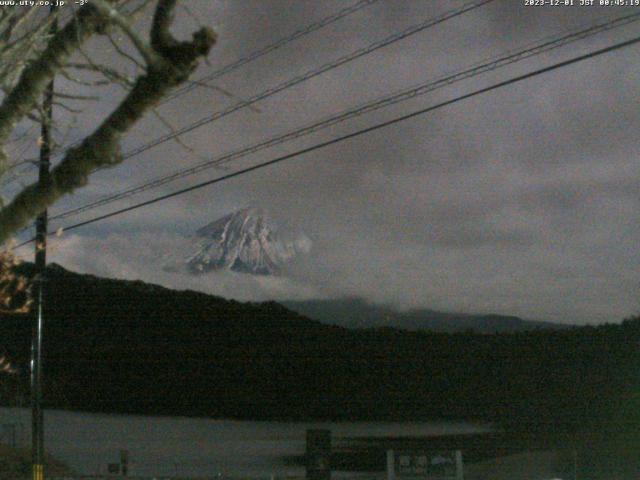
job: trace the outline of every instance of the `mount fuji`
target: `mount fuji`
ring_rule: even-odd
[[[308,253],[311,247],[311,240],[302,233],[295,234],[287,229],[279,228],[262,208],[248,207],[220,218],[199,229],[191,239],[187,250],[187,254],[176,266],[166,267],[167,270],[185,270],[196,275],[218,270],[229,270],[237,272],[258,275],[280,275],[285,264],[301,253]]]

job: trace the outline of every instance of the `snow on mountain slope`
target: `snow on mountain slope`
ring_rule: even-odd
[[[262,209],[255,207],[248,207],[225,216],[199,229],[191,240],[186,258],[183,257],[182,268],[193,274],[200,274],[216,270],[231,270],[237,272],[261,275],[275,275],[280,274],[284,265],[300,253],[307,253],[311,247],[311,241],[303,234],[294,235],[278,228]]]

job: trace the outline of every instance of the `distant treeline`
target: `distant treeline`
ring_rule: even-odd
[[[139,282],[103,279],[76,274],[55,266],[48,270],[44,356],[46,407],[109,412],[203,416],[248,419],[368,419],[409,420],[443,418],[494,420],[512,429],[636,429],[640,424],[640,318],[604,326],[510,334],[485,335],[470,333],[412,333],[392,329],[352,330],[311,321],[275,303],[241,303],[190,291],[179,292]],[[22,371],[18,379],[3,378],[0,387],[3,404],[12,404],[28,386],[28,362],[31,328],[29,316],[2,316],[0,324],[0,347]],[[30,275],[31,267],[26,264],[22,269]]]

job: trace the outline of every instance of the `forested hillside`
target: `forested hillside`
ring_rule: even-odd
[[[407,332],[393,329],[355,330],[321,324],[294,313],[275,303],[241,303],[190,291],[179,292],[139,282],[103,279],[71,273],[55,265],[49,268],[46,304],[47,320],[45,328],[45,402],[48,407],[98,411],[266,419],[404,419],[465,418],[494,420],[515,429],[636,428],[639,423],[640,361],[640,319],[596,327],[496,335]],[[28,387],[28,361],[31,324],[27,315],[3,316],[0,327],[3,351],[20,370],[19,376],[4,376],[1,390],[3,404],[13,404]]]

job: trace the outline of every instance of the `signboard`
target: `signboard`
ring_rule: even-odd
[[[389,450],[387,453],[387,480],[463,480],[463,473],[462,456],[460,451],[428,451],[424,450],[402,451],[397,451]]]

